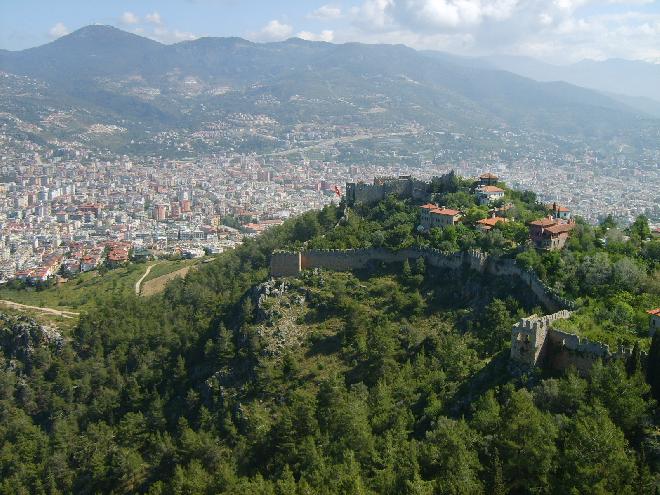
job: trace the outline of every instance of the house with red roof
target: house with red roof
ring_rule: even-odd
[[[425,231],[428,231],[433,228],[443,228],[450,225],[454,225],[459,221],[462,216],[460,211],[443,207],[439,207],[431,202],[420,207],[421,214],[420,217],[420,224]]]
[[[498,176],[495,175],[489,172],[483,174],[479,176],[479,185],[484,186],[495,185],[499,179]]]
[[[530,236],[531,239],[537,249],[552,250],[559,250],[563,248],[575,225],[574,221],[571,220],[567,221],[553,218],[552,215],[548,217],[530,222],[529,226]]]
[[[478,187],[476,191],[478,201],[480,205],[486,205],[490,203],[504,198],[505,191],[497,186],[491,185],[484,185]]]
[[[485,232],[492,230],[495,225],[500,222],[504,222],[508,221],[505,218],[496,216],[492,215],[494,216],[484,219],[480,220],[476,222],[476,226],[480,231]]]
[[[555,201],[551,206],[552,215],[554,219],[569,220],[571,217],[571,213],[570,209],[564,206],[557,204]]]

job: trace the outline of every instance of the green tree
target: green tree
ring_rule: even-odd
[[[581,407],[562,435],[562,451],[560,473],[559,491],[563,493],[631,493],[631,484],[635,474],[635,463],[627,451],[627,444],[622,431],[611,421],[605,408],[598,405]]]
[[[660,331],[656,331],[652,339],[650,348],[647,359],[646,376],[646,380],[650,387],[652,395],[656,401],[660,402]]]
[[[592,368],[590,378],[590,390],[592,397],[603,404],[608,410],[613,421],[627,434],[633,435],[639,432],[649,412],[649,405],[643,397],[649,392],[650,388],[641,373],[635,373],[628,378],[623,362],[615,361],[604,365],[598,361]]]
[[[651,237],[651,233],[649,223],[647,217],[643,215],[639,215],[632,224],[629,228],[630,236],[640,241],[645,240]]]
[[[434,479],[439,493],[456,494],[475,494],[482,493],[483,487],[479,477],[482,467],[479,461],[476,448],[478,438],[475,432],[462,420],[457,421],[442,417],[438,419],[434,429],[427,433],[425,447],[423,453],[422,462],[425,467],[426,477]]]
[[[512,492],[519,492],[544,493],[550,490],[551,475],[556,467],[557,459],[556,439],[559,432],[550,415],[541,412],[534,404],[531,394],[525,388],[517,391],[512,392],[502,408],[501,419],[501,427],[498,433],[497,446],[502,456],[504,477]]]

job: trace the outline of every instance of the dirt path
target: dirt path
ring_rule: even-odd
[[[189,271],[199,265],[190,265],[180,269],[155,278],[145,282],[140,295],[147,297],[163,291],[168,282],[178,277],[184,278]]]
[[[155,263],[155,264],[148,266],[145,272],[142,276],[135,284],[135,294],[139,296],[140,294],[141,289],[141,285],[143,281],[149,274],[153,267],[157,265],[159,263]]]
[[[78,312],[67,311],[63,310],[58,310],[51,308],[42,307],[26,305],[7,300],[0,300],[0,304],[2,304],[15,309],[27,309],[34,310],[53,315],[58,316],[65,318],[73,318],[79,316]]]

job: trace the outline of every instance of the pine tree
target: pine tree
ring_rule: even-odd
[[[651,387],[651,392],[653,397],[660,402],[660,332],[656,332],[653,336],[647,362],[646,373],[646,378],[647,382]]]
[[[507,492],[504,481],[502,469],[502,463],[499,456],[499,451],[495,449],[493,464],[493,475],[492,488],[491,493],[494,495],[505,495]]]
[[[632,353],[630,357],[626,362],[626,369],[628,376],[632,376],[636,373],[641,372],[641,352],[639,342],[635,342]]]

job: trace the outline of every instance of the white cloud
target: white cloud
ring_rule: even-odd
[[[322,20],[334,20],[338,19],[342,17],[342,12],[341,8],[336,6],[330,5],[323,5],[310,14],[308,17],[315,19]]]
[[[293,26],[283,23],[278,20],[270,20],[260,31],[256,32],[250,33],[249,37],[257,41],[280,41],[290,37],[293,32]]]
[[[150,23],[158,25],[162,25],[162,19],[160,15],[157,11],[153,11],[155,12],[149,13],[145,16],[145,20]]]
[[[297,37],[309,41],[317,41],[332,42],[334,39],[334,31],[330,30],[324,30],[319,33],[315,33],[307,31],[302,31],[297,34]]]
[[[58,38],[63,36],[69,34],[69,29],[62,23],[64,22],[57,22],[49,31],[49,35],[53,38]]]
[[[392,26],[394,20],[391,15],[390,11],[395,5],[394,0],[365,0],[360,7],[354,7],[351,11],[354,21],[358,24],[368,29],[382,30]]]
[[[163,25],[159,25],[154,27],[151,33],[146,33],[146,35],[162,43],[175,43],[183,41],[187,41],[196,39],[200,37],[193,33],[176,29],[169,29]]]
[[[403,43],[416,48],[446,50],[468,55],[487,55],[493,53],[502,53],[537,56],[556,63],[568,62],[587,57],[592,58],[618,57],[660,61],[658,42],[660,38],[660,13],[638,6],[651,3],[651,0],[361,0],[360,4],[349,11],[350,26],[334,30],[334,40],[394,43]],[[615,10],[607,5],[617,4]]]
[[[122,24],[129,25],[131,25],[138,24],[140,21],[137,15],[129,11],[125,11],[122,15],[120,20]]]

